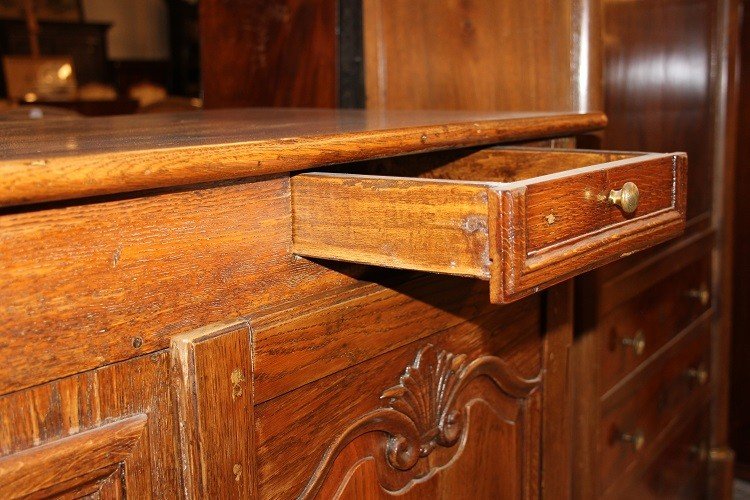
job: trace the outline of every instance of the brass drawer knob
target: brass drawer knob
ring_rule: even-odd
[[[703,283],[699,289],[692,289],[687,291],[686,294],[688,297],[697,299],[700,301],[701,305],[705,306],[709,304],[710,298],[710,293],[707,286]]]
[[[625,346],[631,347],[634,353],[638,356],[642,355],[645,349],[646,345],[645,336],[642,330],[638,330],[634,336],[630,338],[623,338],[621,342]]]
[[[691,379],[695,381],[699,385],[705,385],[708,380],[709,375],[707,369],[702,365],[694,368],[690,368],[686,371],[686,375]]]
[[[643,431],[637,430],[631,433],[625,433],[621,434],[620,438],[622,442],[630,443],[633,450],[638,451],[642,448],[645,443],[645,437]]]
[[[626,182],[621,189],[617,190],[614,189],[610,191],[608,198],[608,203],[615,205],[620,206],[625,213],[632,213],[637,209],[639,201],[639,190],[635,183],[631,182]]]

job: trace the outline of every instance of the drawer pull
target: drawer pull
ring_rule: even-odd
[[[688,297],[697,299],[700,301],[701,305],[705,306],[709,304],[710,298],[710,293],[707,286],[704,284],[698,289],[692,289],[687,291],[686,294]]]
[[[690,450],[690,454],[699,462],[704,462],[708,460],[709,454],[709,450],[708,445],[704,442],[691,446]]]
[[[635,183],[631,182],[626,182],[620,190],[611,190],[608,197],[608,203],[615,205],[620,206],[624,212],[631,213],[636,210],[639,202],[639,190]]]
[[[646,345],[645,336],[642,330],[638,330],[635,335],[631,338],[623,338],[621,342],[625,346],[631,347],[634,353],[638,356],[642,355],[645,349]]]
[[[695,381],[699,385],[704,385],[708,380],[708,372],[706,368],[702,365],[695,368],[691,368],[686,371],[686,375],[691,379]]]
[[[645,443],[645,437],[643,431],[637,430],[632,433],[625,433],[621,434],[620,438],[622,442],[630,443],[634,451],[638,451],[642,448]]]

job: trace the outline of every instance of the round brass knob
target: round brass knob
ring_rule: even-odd
[[[638,330],[632,338],[623,338],[621,342],[624,345],[632,348],[633,352],[638,356],[642,355],[645,349],[646,345],[645,336],[642,330]]]
[[[686,294],[689,297],[698,299],[700,301],[701,305],[705,306],[709,304],[710,298],[710,293],[707,286],[703,283],[699,289],[692,289],[687,291]]]
[[[642,448],[645,443],[645,437],[643,431],[637,430],[632,433],[625,433],[621,434],[620,439],[624,442],[630,443],[634,451],[638,451]]]
[[[687,370],[686,374],[689,378],[693,380],[699,385],[705,385],[708,380],[709,375],[707,369],[701,365],[695,368],[691,368]]]
[[[614,189],[610,191],[608,198],[608,203],[615,205],[620,206],[625,213],[633,213],[637,208],[639,201],[639,190],[635,183],[631,182],[626,182],[621,189],[617,190]]]

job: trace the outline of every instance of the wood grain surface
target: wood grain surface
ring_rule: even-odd
[[[66,377],[0,397],[0,474],[3,479],[0,486],[4,498],[11,496],[8,489],[31,493],[38,490],[50,495],[81,487],[94,493],[97,487],[103,493],[119,492],[124,486],[129,494],[138,497],[176,498],[179,494],[181,477],[176,439],[177,431],[169,385],[169,357],[166,351],[142,356],[77,375]],[[115,484],[106,484],[111,473],[115,474]]]
[[[373,109],[497,109],[530,110],[599,109],[601,99],[598,24],[598,3],[587,0],[565,0],[530,2],[522,0],[497,1],[491,0],[476,0],[469,2],[435,2],[431,0],[363,0],[363,22],[366,106]]]
[[[246,177],[304,169],[323,165],[452,148],[575,134],[601,128],[607,120],[601,113],[580,114],[543,112],[522,113],[438,111],[408,112],[383,112],[351,110],[248,109],[242,110],[184,113],[130,117],[114,117],[67,121],[28,122],[23,125],[0,124],[0,136],[6,145],[0,159],[0,206],[34,203]]]
[[[532,298],[507,307],[499,307],[487,301],[488,285],[482,281],[436,276],[426,276],[386,288],[357,289],[328,297],[325,303],[317,302],[310,311],[303,307],[280,310],[273,314],[253,316],[251,320],[254,334],[255,396],[258,404],[331,374],[355,365],[385,352],[424,338],[444,329],[484,332],[490,335],[498,324],[512,323],[521,328],[538,329],[538,317],[528,312],[538,308],[538,299]],[[517,366],[527,376],[538,368],[536,362],[527,367]],[[517,341],[509,334],[507,342]]]
[[[584,154],[578,159],[575,152],[554,153],[547,159],[545,150],[515,150],[499,148],[489,154],[473,153],[458,158],[459,172],[467,174],[469,181],[450,173],[451,180],[444,178],[452,162],[437,166],[437,175],[423,168],[431,165],[423,160],[418,162],[419,177],[400,177],[399,164],[409,173],[408,161],[367,167],[390,176],[324,172],[299,174],[292,178],[294,252],[304,256],[489,279],[493,303],[506,303],[680,234],[684,230],[687,163],[684,154]],[[632,215],[606,202],[611,189],[619,189],[629,180],[641,186],[641,203]],[[481,178],[484,170],[490,179],[501,176],[519,179],[504,183]],[[615,158],[608,163],[580,166],[585,160]],[[499,159],[496,168],[481,168],[488,158]],[[526,159],[512,169],[507,166],[516,158]],[[570,170],[562,170],[560,164],[571,164]],[[528,158],[540,158],[541,167]],[[535,175],[523,175],[527,166]]]
[[[202,94],[206,108],[221,108],[247,106],[335,107],[337,95],[337,1],[330,0],[203,0],[199,5]]]
[[[0,216],[0,342],[4,355],[0,370],[0,394],[168,347],[171,337],[211,323],[254,313],[300,296],[312,296],[326,289],[355,284],[355,277],[291,255],[291,222],[288,178],[283,177],[159,195]]]
[[[294,251],[301,255],[377,265],[387,267],[445,273],[489,279],[488,218],[487,195],[485,186],[457,181],[448,182],[417,179],[374,177],[340,174],[303,174],[292,178],[292,191]]]
[[[52,497],[68,495],[74,499],[76,494],[88,494],[95,498],[123,498],[125,482],[129,486],[129,495],[150,495],[150,476],[139,477],[138,468],[146,464],[133,463],[133,451],[142,439],[147,441],[145,434],[147,419],[146,415],[138,415],[9,456],[0,459],[0,493],[5,498]],[[121,480],[120,476],[125,476],[125,481]]]
[[[540,374],[542,359],[542,341],[539,320],[538,297],[533,297],[523,308],[495,306],[494,321],[482,321],[481,311],[470,312],[460,323],[442,330],[443,318],[434,316],[428,303],[394,305],[394,315],[404,313],[418,317],[424,326],[438,333],[393,349],[381,349],[381,354],[271,399],[256,406],[259,487],[261,497],[282,498],[298,495],[315,476],[316,469],[329,449],[369,412],[383,406],[382,392],[394,385],[420,349],[429,344],[438,349],[464,355],[469,362],[485,354],[500,357],[512,372],[525,379],[534,379]],[[498,391],[489,383],[467,394],[469,401],[473,398],[489,400],[497,413],[505,420],[515,420],[525,414],[510,431],[495,438],[503,449],[518,443],[517,452],[525,457],[508,463],[509,470],[496,472],[509,478],[515,488],[535,491],[539,480],[527,475],[519,482],[524,467],[538,468],[540,391],[533,393],[524,410],[524,400],[501,395],[497,398],[491,397]],[[360,460],[371,455],[382,461],[384,441],[379,438],[373,442],[353,444],[337,455],[342,478]],[[404,472],[388,467],[384,484],[401,484],[429,471],[434,460],[424,460]],[[379,326],[373,322],[357,329],[351,339],[352,347],[378,334]],[[416,412],[428,411],[423,418],[426,426],[433,414],[427,409],[439,404],[430,390],[417,396],[424,404]],[[333,310],[346,325],[346,303]],[[288,338],[305,333],[294,329],[297,321],[289,322]],[[528,321],[518,321],[515,312],[522,309],[530,317]],[[480,468],[481,455],[469,458],[473,468]],[[438,378],[424,373],[423,383],[437,382]],[[340,357],[352,348],[347,345],[335,349]],[[315,358],[330,359],[332,353],[318,351]],[[382,436],[379,425],[375,423],[371,431]],[[444,450],[451,456],[456,452],[452,447]],[[437,454],[432,459],[442,456],[442,464],[447,461],[445,455]],[[479,328],[473,324],[479,321],[483,322]]]
[[[700,384],[688,375],[689,370],[703,368],[709,371],[711,355],[709,331],[711,317],[708,313],[702,320],[686,331],[671,344],[672,349],[667,349],[644,370],[639,372],[635,381],[603,401],[602,418],[599,424],[599,437],[601,453],[599,467],[601,493],[607,496],[619,491],[628,481],[628,476],[641,467],[667,437],[664,430],[684,420],[684,415],[703,404],[709,396],[709,383]],[[641,449],[635,451],[631,443],[624,442],[620,436],[624,433],[633,433],[641,431],[645,440]]]
[[[254,448],[253,393],[253,369],[251,355],[251,339],[249,325],[246,321],[240,320],[223,324],[211,325],[174,337],[171,346],[171,356],[173,385],[180,422],[180,443],[183,472],[183,492],[186,498],[257,498],[255,487],[256,481]]]

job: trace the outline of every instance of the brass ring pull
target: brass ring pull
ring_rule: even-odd
[[[642,448],[645,443],[645,437],[643,431],[637,430],[632,433],[623,433],[620,437],[621,441],[625,442],[630,443],[634,451],[638,451]]]
[[[634,353],[639,356],[644,352],[646,345],[645,335],[642,330],[638,330],[635,335],[631,338],[623,338],[621,341],[624,346],[631,347]]]
[[[610,204],[620,206],[625,213],[632,213],[637,209],[639,201],[639,190],[635,183],[631,182],[626,182],[620,190],[611,190],[607,199]]]

